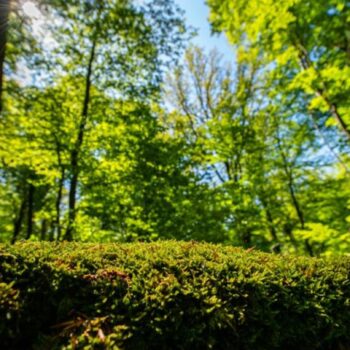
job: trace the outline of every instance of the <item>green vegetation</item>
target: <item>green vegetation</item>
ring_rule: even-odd
[[[5,243],[21,240],[108,242],[152,241],[162,239],[195,240],[249,247],[286,254],[304,254],[312,256],[346,255],[350,253],[349,110],[349,3],[341,0],[327,1],[273,1],[209,0],[213,30],[225,32],[235,48],[235,55],[226,59],[235,62],[231,67],[217,51],[207,52],[188,43],[193,31],[185,22],[183,12],[170,0],[107,0],[36,0],[24,2],[1,0],[0,54],[0,241]]]
[[[350,1],[339,0],[207,0],[213,31],[225,33],[234,49],[232,56],[223,58],[217,50],[208,52],[190,43],[194,32],[175,0],[0,0],[0,347],[6,349],[286,349],[350,349],[350,30]]]
[[[350,259],[326,260],[311,258],[284,257],[232,247],[191,242],[183,243],[169,241],[157,243],[103,244],[59,243],[19,243],[13,246],[0,246],[0,326],[2,347],[10,349],[34,348],[39,349],[118,349],[190,349],[344,349],[350,347],[350,288],[349,279]]]

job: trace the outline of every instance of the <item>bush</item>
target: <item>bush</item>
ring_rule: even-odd
[[[0,246],[0,343],[4,349],[250,349],[350,349],[350,288],[349,281],[350,259],[325,260],[295,257],[284,257],[223,246],[193,243],[163,242],[161,243],[104,244],[99,245],[71,243],[20,243],[13,246]]]

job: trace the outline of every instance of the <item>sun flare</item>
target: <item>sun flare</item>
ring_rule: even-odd
[[[40,11],[35,4],[31,1],[27,1],[23,3],[22,8],[23,11],[25,15],[31,18],[36,19],[40,17],[41,15]]]

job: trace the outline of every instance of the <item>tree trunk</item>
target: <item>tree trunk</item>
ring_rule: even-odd
[[[54,218],[52,221],[51,219],[50,228],[49,233],[50,231],[49,237],[49,241],[52,242],[54,241],[55,235],[55,226],[56,228],[55,223],[56,225]]]
[[[249,229],[245,228],[243,233],[242,238],[243,247],[246,248],[250,248],[252,245],[252,237],[251,233]]]
[[[86,125],[88,117],[89,107],[90,102],[91,84],[92,68],[95,56],[95,52],[97,43],[97,35],[95,35],[92,45],[90,55],[86,76],[85,91],[82,114],[77,138],[74,148],[71,153],[71,169],[72,173],[71,177],[69,193],[69,200],[68,223],[67,229],[64,238],[69,241],[73,240],[74,230],[74,225],[76,217],[76,199],[79,176],[80,168],[79,160],[80,156],[81,147],[83,143]]]
[[[276,229],[275,228],[273,219],[272,214],[268,207],[266,207],[265,210],[266,218],[269,224],[269,228],[271,235],[272,239],[276,242],[278,242],[279,241],[277,235]]]
[[[34,200],[35,188],[33,184],[29,184],[28,194],[27,207],[27,226],[26,239],[28,240],[31,236],[33,232],[33,228],[34,210]]]
[[[267,222],[268,222],[268,226],[273,242],[275,243],[272,248],[273,252],[279,253],[281,252],[281,248],[275,227],[275,226],[272,214],[270,210],[267,202],[263,196],[259,196],[263,206]]]
[[[63,167],[61,170],[61,176],[59,180],[57,196],[55,205],[56,211],[55,224],[53,225],[57,232],[57,236],[56,239],[60,241],[61,235],[61,225],[60,221],[61,211],[61,206],[63,191],[64,182],[65,178],[65,170]]]
[[[288,186],[292,201],[293,205],[295,209],[300,223],[301,229],[303,229],[305,228],[305,224],[304,215],[302,211],[296,196],[294,189],[294,185],[292,179],[290,178],[288,182]]]
[[[304,230],[305,228],[305,223],[304,214],[302,210],[296,195],[294,188],[294,181],[292,171],[289,167],[286,155],[283,150],[282,147],[280,137],[279,139],[279,135],[277,138],[277,142],[283,162],[283,164],[284,170],[288,180],[288,187],[289,191],[292,201],[292,203],[295,209],[297,216],[299,220],[301,229]],[[311,245],[308,239],[306,239],[304,243],[305,245],[306,250],[310,256],[314,256],[314,253]]]
[[[0,0],[0,113],[2,112],[3,104],[3,91],[4,69],[4,65],[6,48],[7,36],[8,23],[10,11],[10,0]]]
[[[298,201],[294,190],[294,186],[292,180],[293,179],[290,179],[289,184],[289,189],[291,196],[294,208],[295,208],[300,224],[302,230],[306,229],[305,228],[305,221],[303,212]],[[314,254],[311,244],[307,238],[304,242],[306,250],[311,257],[315,255]]]
[[[288,217],[286,221],[288,221],[284,224],[283,229],[284,234],[289,238],[289,239],[296,251],[297,251],[298,246],[293,234],[293,228],[291,223],[289,222],[291,221],[289,217]]]
[[[48,220],[47,219],[43,219],[41,225],[41,233],[40,238],[42,241],[45,240],[47,232],[48,222]]]
[[[14,244],[21,231],[23,221],[25,216],[26,202],[26,196],[24,196],[21,203],[17,217],[15,218],[14,225],[13,236],[11,242],[13,244]]]

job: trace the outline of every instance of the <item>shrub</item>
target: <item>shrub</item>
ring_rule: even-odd
[[[56,243],[20,243],[13,246],[0,246],[0,344],[6,349],[252,349],[350,349],[350,258],[327,260],[280,256],[216,245],[178,242],[162,242],[158,243],[102,244]]]

